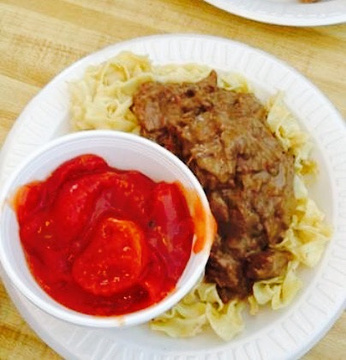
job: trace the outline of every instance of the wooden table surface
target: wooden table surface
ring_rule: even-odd
[[[185,32],[215,35],[237,40],[266,51],[284,60],[297,69],[316,84],[329,98],[346,119],[346,24],[311,28],[283,27],[259,23],[231,15],[200,0],[19,0],[0,0],[0,147],[16,119],[30,99],[57,74],[66,67],[87,54],[114,43],[144,35]],[[0,360],[54,360],[62,358],[40,340],[21,317],[0,282]],[[346,355],[346,316],[345,312],[322,340],[302,358],[306,360],[325,359],[344,359]]]

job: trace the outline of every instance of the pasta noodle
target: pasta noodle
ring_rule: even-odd
[[[244,327],[242,315],[247,301],[251,314],[256,314],[262,306],[269,306],[275,310],[289,305],[303,285],[297,274],[297,269],[303,266],[314,267],[320,259],[332,230],[324,223],[324,215],[309,196],[305,181],[306,175],[317,173],[315,164],[310,158],[311,144],[306,133],[302,132],[296,120],[285,105],[283,95],[280,93],[269,99],[267,104],[268,114],[267,122],[270,129],[281,143],[285,151],[292,153],[295,158],[295,170],[294,191],[298,204],[293,215],[292,222],[283,241],[276,246],[293,254],[293,260],[289,263],[285,273],[278,277],[256,282],[253,287],[253,293],[246,301],[234,300],[224,305],[219,296],[215,284],[205,283],[203,278],[187,296],[171,309],[152,321],[150,325],[152,329],[162,331],[173,337],[186,337],[193,336],[201,332],[207,327],[211,327],[218,336],[227,341],[242,331]],[[102,64],[88,68],[83,79],[71,84],[71,103],[72,125],[75,130],[101,129],[113,129],[139,134],[139,128],[135,115],[131,112],[132,97],[140,84],[152,80],[163,82],[196,82],[206,77],[211,69],[206,66],[193,64],[154,66],[147,57],[134,55],[128,52],[124,52]],[[218,85],[229,90],[243,92],[251,92],[251,88],[244,78],[236,74],[219,72]]]

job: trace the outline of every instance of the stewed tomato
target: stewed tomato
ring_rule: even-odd
[[[60,166],[46,179],[21,186],[15,198],[15,207],[19,226],[20,238],[32,273],[42,288],[54,299],[68,308],[87,314],[105,316],[126,314],[146,307],[159,301],[173,290],[190,257],[195,229],[195,225],[190,213],[186,199],[180,185],[176,183],[155,182],[138,171],[124,171],[111,167],[99,156],[88,154],[71,159]]]

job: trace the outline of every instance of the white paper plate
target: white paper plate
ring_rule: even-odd
[[[262,22],[280,25],[295,26],[314,26],[338,24],[346,22],[346,0],[320,0],[316,3],[311,3],[307,4],[301,3],[297,0],[204,0],[207,2],[230,13],[250,19]]]
[[[315,155],[320,167],[318,182],[312,189],[312,195],[335,228],[335,233],[320,263],[315,269],[301,272],[304,288],[291,306],[281,311],[262,311],[257,317],[246,317],[246,330],[231,342],[225,343],[209,332],[190,339],[173,339],[149,330],[145,325],[124,330],[102,329],[97,330],[68,324],[54,318],[37,309],[22,296],[4,279],[11,297],[26,320],[45,342],[67,359],[100,360],[116,359],[125,360],[188,360],[291,359],[298,358],[319,340],[332,325],[345,306],[346,294],[346,224],[346,128],[342,118],[329,101],[310,82],[284,63],[261,51],[229,40],[214,37],[187,35],[164,35],[137,39],[114,45],[87,57],[76,63],[60,74],[32,100],[18,119],[9,135],[3,148],[0,160],[0,185],[24,158],[40,145],[68,131],[68,111],[69,105],[68,82],[81,77],[87,65],[100,63],[122,50],[130,50],[139,54],[148,54],[155,63],[171,63],[194,62],[207,64],[216,69],[230,70],[245,75],[261,98],[283,89],[289,107],[299,118],[302,124],[310,133],[316,144]]]

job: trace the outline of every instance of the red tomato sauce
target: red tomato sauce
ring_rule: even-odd
[[[21,187],[15,197],[15,206],[19,227],[20,237],[31,272],[42,288],[59,303],[71,309],[87,314],[105,316],[126,314],[149,306],[159,301],[174,289],[189,259],[192,247],[195,225],[188,208],[187,202],[180,185],[175,183],[155,182],[137,171],[123,171],[111,167],[100,157],[87,154],[75,158],[59,166],[46,180],[34,182]]]

